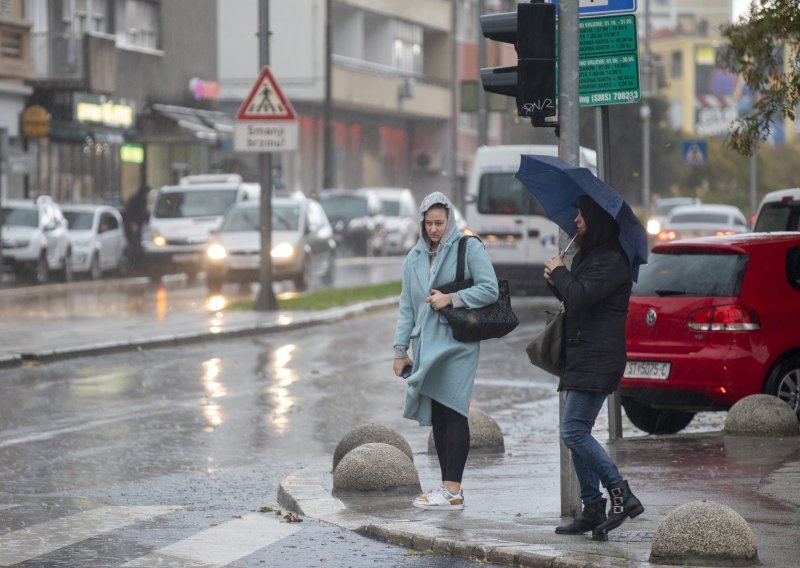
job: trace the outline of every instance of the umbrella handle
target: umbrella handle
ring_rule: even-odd
[[[563,259],[566,254],[575,241],[577,237],[577,232],[576,235],[572,237],[565,249],[560,253],[559,257]]]

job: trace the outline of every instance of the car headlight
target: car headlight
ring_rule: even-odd
[[[28,247],[30,243],[30,239],[16,239],[18,240],[11,241],[11,248],[26,248]]]
[[[271,255],[274,258],[290,258],[295,255],[295,249],[293,245],[289,243],[283,242],[272,248]]]
[[[661,230],[661,226],[660,222],[656,219],[650,219],[647,223],[646,229],[649,234],[654,235],[658,235]]]
[[[365,219],[361,218],[355,218],[351,220],[350,219],[349,226],[351,229],[358,229],[362,228],[366,226],[366,222]]]
[[[209,259],[217,261],[224,260],[227,256],[227,252],[225,248],[221,244],[217,243],[212,243],[207,249],[207,255]]]
[[[166,238],[158,234],[154,233],[151,237],[151,241],[155,246],[160,247],[166,246],[167,242]]]

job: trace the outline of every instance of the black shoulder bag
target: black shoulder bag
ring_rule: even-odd
[[[503,337],[516,328],[519,322],[511,307],[509,288],[507,280],[498,280],[499,293],[498,300],[494,303],[480,308],[472,309],[447,307],[438,311],[447,319],[455,339],[464,342],[470,342]],[[455,281],[436,287],[440,292],[448,294],[468,288],[474,285],[473,279],[464,279],[466,246],[470,236],[464,236],[459,240],[456,275]]]

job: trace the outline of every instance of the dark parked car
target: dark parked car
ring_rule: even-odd
[[[364,190],[360,191],[350,190],[331,190],[320,193],[319,200],[333,228],[337,245],[341,250],[345,250],[356,256],[374,256],[386,254],[387,250],[387,235],[381,201],[374,191]]]
[[[750,233],[656,244],[646,265],[642,266],[630,300],[627,327],[628,362],[620,387],[622,404],[632,424],[649,433],[660,434],[675,433],[687,426],[697,411],[726,410],[739,400],[749,395],[763,393],[777,396],[788,403],[796,414],[800,414],[800,301],[800,233]]]

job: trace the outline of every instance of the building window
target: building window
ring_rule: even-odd
[[[11,0],[0,0],[0,16],[8,16],[8,17],[12,16],[12,11]]]
[[[66,2],[64,5],[64,22],[67,26],[71,26],[72,31],[81,34],[85,32],[108,32],[108,4],[107,0],[74,0],[74,2]]]
[[[422,73],[422,59],[423,35],[421,27],[410,23],[395,20],[393,23],[394,33],[394,41],[392,57],[392,66],[401,70],[414,73]]]
[[[672,78],[680,78],[682,75],[682,53],[679,51],[674,51],[671,56],[671,74]]]
[[[158,8],[155,3],[144,0],[116,0],[116,28],[117,40],[120,45],[154,49],[158,49]]]

